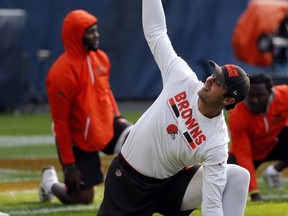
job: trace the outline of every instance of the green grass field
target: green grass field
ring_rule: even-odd
[[[95,187],[95,199],[93,205],[79,205],[71,206],[63,205],[56,199],[49,203],[40,203],[38,197],[38,189],[41,171],[43,166],[51,164],[55,166],[60,180],[62,180],[62,174],[57,160],[57,156],[53,138],[50,132],[51,119],[49,115],[25,115],[15,116],[7,114],[8,115],[0,115],[0,211],[7,212],[12,216],[16,215],[57,216],[72,215],[95,216],[101,202],[103,195],[103,185]],[[285,188],[281,189],[271,189],[266,187],[261,178],[259,179],[260,188],[265,201],[257,203],[247,201],[247,207],[245,212],[245,216],[288,216],[288,182],[286,178],[284,180]],[[123,113],[130,121],[135,122],[139,117],[141,113]],[[103,165],[106,170],[112,158],[103,155]],[[202,212],[198,209],[190,215],[196,216],[200,216]]]

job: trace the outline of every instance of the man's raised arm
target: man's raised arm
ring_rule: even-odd
[[[144,34],[155,60],[161,72],[164,86],[171,72],[171,69],[174,63],[176,63],[179,59],[172,46],[169,38],[167,34],[166,21],[164,12],[161,0],[143,0],[142,5],[142,18]]]

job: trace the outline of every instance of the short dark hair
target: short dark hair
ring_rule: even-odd
[[[223,108],[226,108],[224,109],[228,111],[229,110],[234,109],[237,103],[236,100],[233,104],[227,105]],[[226,92],[223,96],[224,98],[229,97],[233,97],[233,96],[228,90],[227,93]]]
[[[270,94],[272,91],[272,89],[274,84],[272,78],[266,74],[262,73],[258,73],[250,75],[250,83],[251,85],[256,84],[265,84],[266,87]]]

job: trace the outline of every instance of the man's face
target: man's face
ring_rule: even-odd
[[[259,84],[251,84],[249,93],[247,99],[246,99],[248,104],[252,111],[252,112],[256,114],[265,113],[268,105],[270,93],[265,84],[263,83]]]
[[[210,75],[206,80],[203,87],[198,93],[199,96],[202,101],[211,106],[217,106],[215,107],[222,106],[223,106],[225,102],[224,94],[227,93],[227,89],[223,86],[220,83],[217,79],[215,75]]]
[[[96,51],[99,47],[99,41],[100,35],[98,31],[98,26],[99,25],[95,24],[90,27],[86,29],[83,38],[83,43],[87,50],[89,51],[91,50]]]

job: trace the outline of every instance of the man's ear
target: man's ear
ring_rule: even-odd
[[[231,97],[227,97],[225,98],[224,99],[224,103],[223,101],[224,106],[234,104],[235,102],[235,98]]]

